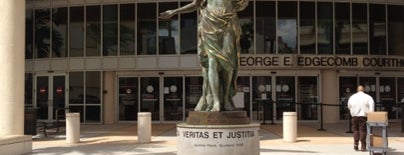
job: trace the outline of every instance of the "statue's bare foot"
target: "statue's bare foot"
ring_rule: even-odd
[[[232,104],[228,103],[230,104],[225,104],[224,108],[225,108],[226,111],[233,111],[235,108]]]
[[[220,111],[220,104],[217,102],[216,104],[215,102],[211,110],[210,108],[210,111]]]
[[[204,98],[202,97],[201,97],[197,105],[194,110],[195,111],[205,111],[207,108],[207,104]]]
[[[224,104],[224,109],[227,111],[233,111],[235,109],[234,102],[233,104],[232,100],[227,99]]]

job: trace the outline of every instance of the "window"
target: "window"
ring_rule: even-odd
[[[369,19],[370,47],[370,53],[376,55],[386,55],[386,14],[385,5],[374,4],[370,4],[369,7]]]
[[[49,58],[50,56],[50,32],[51,28],[50,21],[50,9],[38,9],[36,10],[35,11],[35,48],[34,47],[35,53],[34,53],[35,58]]]
[[[107,5],[103,6],[103,45],[103,56],[115,56],[117,55],[118,33],[118,13],[118,9],[117,5]]]
[[[334,39],[333,32],[333,7],[332,3],[320,2],[318,3],[317,4],[317,12],[318,16],[317,25],[317,35],[318,39],[317,44],[318,50],[318,54],[333,54],[333,37]]]
[[[139,3],[138,6],[138,10],[137,8],[138,13],[137,20],[138,18],[137,25],[137,51],[139,55],[155,55],[156,53],[157,48],[156,41],[156,4],[154,3]]]
[[[367,14],[367,6],[368,5],[364,4],[353,3],[352,6],[352,32],[353,54],[368,54],[368,35]]]
[[[253,53],[254,49],[254,21],[253,23],[254,15],[254,2],[250,1],[247,7],[242,11],[238,12],[239,21],[241,28],[241,37],[240,39],[241,53]]]
[[[101,25],[100,18],[101,20],[100,6],[87,6],[86,9],[86,56],[100,56],[101,50]]]
[[[296,47],[297,49],[297,3],[295,2],[278,2],[278,22],[277,31],[278,53],[295,53],[297,52]]]
[[[25,59],[32,59],[33,57],[33,23],[33,13],[32,9],[27,9],[25,18],[26,16],[25,22],[26,20],[25,39]]]
[[[70,72],[69,75],[69,104],[83,104],[84,102],[84,73],[82,72]]]
[[[404,36],[404,6],[394,6],[390,5],[392,6],[388,6],[388,45],[389,55],[397,55],[404,56],[404,42],[403,44]]]
[[[174,54],[179,53],[178,46],[179,48],[179,26],[178,15],[176,15],[168,19],[159,19],[159,54]],[[171,3],[159,3],[159,12],[163,12],[167,10],[172,10],[178,8],[178,3],[174,2],[169,2]]]
[[[335,48],[336,54],[351,54],[351,44],[350,25],[351,27],[350,20],[350,4],[348,3],[335,3],[335,25],[334,29],[335,33]]]
[[[70,10],[70,28],[69,26],[70,32],[70,52],[69,50],[70,57],[80,57],[84,56],[84,9],[83,7],[71,7]]]
[[[257,1],[256,4],[256,52],[260,54],[264,54],[262,53],[269,54],[274,54],[276,49],[275,48],[276,25],[275,16],[275,2]]]
[[[180,46],[181,54],[196,54],[197,52],[197,14],[194,10],[194,12],[182,14],[180,16],[180,29],[181,33],[180,42]],[[187,5],[190,2],[180,2],[181,6]]]
[[[135,53],[135,28],[136,22],[135,20],[136,16],[135,17],[136,8],[135,4],[123,4],[121,5],[120,6],[120,43],[119,41],[120,47],[120,55],[134,55]]]
[[[68,11],[66,7],[62,7],[64,8],[57,8],[53,9],[52,16],[52,40],[52,57],[55,58],[62,57],[66,57],[67,55],[67,19]]]
[[[300,28],[299,32],[300,36],[300,53],[303,54],[315,54],[316,50],[316,36],[315,11],[315,3],[313,2],[300,2]]]

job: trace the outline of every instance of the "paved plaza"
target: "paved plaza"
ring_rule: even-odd
[[[65,138],[64,132],[57,133],[50,131],[47,139],[40,133],[33,137],[33,151],[29,154],[40,155],[57,155],[61,154],[74,155],[176,155],[176,131],[175,124],[152,124],[152,142],[148,144],[137,144],[137,124],[116,124],[114,125],[81,125],[81,134],[80,143],[74,144],[67,144]],[[318,123],[299,123],[298,128],[298,135],[297,142],[293,143],[285,143],[282,139],[282,124],[268,125],[261,125],[260,134],[260,155],[303,155],[307,154],[336,155],[362,155],[369,154],[369,152],[359,152],[353,150],[353,141],[350,133],[345,132],[350,130],[347,123],[324,124],[323,128],[326,131],[318,131],[319,127]],[[388,141],[389,144],[388,155],[404,155],[404,142],[403,133],[401,133],[401,124],[397,122],[390,122],[388,131],[389,136]]]

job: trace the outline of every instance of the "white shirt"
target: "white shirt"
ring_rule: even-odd
[[[373,98],[369,95],[363,92],[359,91],[351,96],[348,101],[348,109],[350,109],[350,112],[352,117],[357,116],[366,116],[367,114],[367,112],[373,112],[374,110],[374,102]]]

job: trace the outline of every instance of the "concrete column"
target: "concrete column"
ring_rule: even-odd
[[[66,143],[78,143],[80,140],[80,113],[66,113]]]
[[[321,83],[322,103],[324,104],[328,104],[339,105],[339,99],[338,94],[339,94],[338,90],[339,88],[338,83],[337,72],[334,70],[323,70],[321,76]],[[324,123],[334,123],[338,121],[339,121],[339,107],[337,106],[323,106],[323,119]],[[320,106],[319,109],[320,111]]]
[[[286,142],[296,142],[297,138],[297,113],[295,112],[283,112],[283,141]]]
[[[109,72],[104,72],[104,88],[106,92],[104,94],[104,109],[104,123],[107,124],[113,124],[116,122],[115,117],[116,109],[117,107],[115,106],[116,99],[115,98],[116,94],[115,87],[115,72],[111,72],[107,71]],[[118,103],[116,103],[116,104],[120,104]]]
[[[25,45],[25,0],[0,0],[0,32],[1,36],[0,43],[0,85],[1,83],[0,92],[0,135],[24,135],[24,89]]]
[[[151,139],[151,113],[149,112],[139,112],[138,115],[138,143],[144,144],[145,143],[150,143]]]

